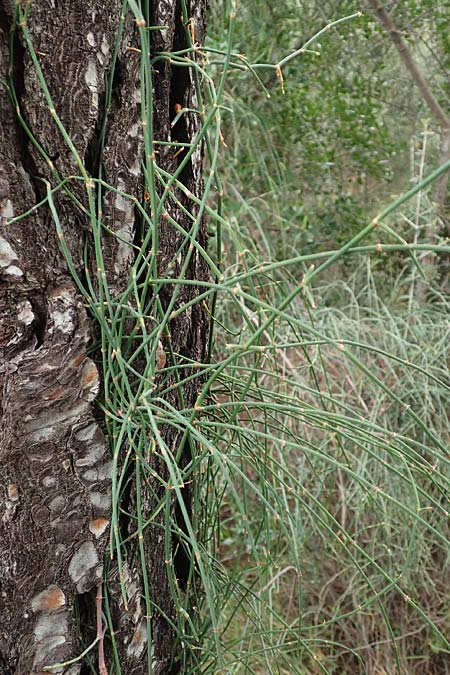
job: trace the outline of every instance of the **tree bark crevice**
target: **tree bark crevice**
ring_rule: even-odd
[[[0,615],[0,667],[5,675],[40,675],[45,666],[77,657],[83,642],[89,641],[95,620],[92,593],[103,573],[103,559],[111,516],[111,457],[95,399],[102,388],[102,375],[87,352],[92,342],[92,327],[84,302],[62,255],[48,205],[15,222],[14,217],[30,209],[45,195],[44,182],[79,174],[77,163],[53,119],[19,25],[15,29],[12,80],[20,114],[39,148],[20,124],[13,102],[4,88],[0,89],[1,134],[0,189],[0,392],[0,464],[1,468],[0,513],[0,577],[2,608]],[[106,110],[106,81],[112,62],[122,3],[118,1],[82,0],[77,3],[44,2],[30,4],[27,25],[55,109],[89,175],[100,175],[111,187],[139,198],[143,191],[143,139],[140,118],[140,54],[127,48],[136,44],[137,29],[130,11],[126,15],[114,73],[110,110]],[[123,582],[127,590],[127,603],[121,596],[116,560],[111,561],[106,580],[123,675],[142,675],[147,672],[146,614],[142,574],[134,551],[130,548],[124,559]],[[129,244],[141,241],[146,227],[133,201],[103,187],[101,210],[101,245],[107,283],[114,299],[127,288],[135,253]],[[168,582],[162,518],[146,528],[144,545],[152,600],[153,675],[178,673],[174,652],[176,613]],[[156,140],[190,142],[201,128],[198,114],[187,112],[171,130],[176,107],[197,109],[191,71],[163,62],[154,77],[154,135]],[[73,265],[82,282],[96,278],[98,262],[92,250],[91,224],[70,195],[62,191],[53,197]],[[203,307],[196,305],[169,322],[169,333],[160,338],[166,351],[190,363],[206,359],[208,321]],[[177,275],[188,255],[187,278],[208,279],[207,263],[186,244],[182,248],[183,235],[161,216],[158,223],[158,275],[166,275],[171,262]],[[169,51],[187,46],[180,2],[161,0],[152,4],[153,25],[170,25],[170,29],[151,32],[154,49]],[[153,467],[160,479],[142,487],[143,518],[151,516],[157,501],[165,496],[166,464],[155,454]],[[9,33],[13,20],[10,3],[0,0],[0,76],[9,82]],[[199,211],[180,189],[174,192],[190,217],[169,197],[166,208],[172,218],[188,232]],[[180,177],[192,195],[202,196],[201,166],[204,152],[199,145]],[[169,427],[162,429],[164,441],[184,468],[191,460],[191,444],[179,448],[181,432]],[[169,146],[160,146],[158,165],[172,173],[184,156]],[[187,565],[180,542],[172,535],[171,548],[181,587],[185,586]],[[136,509],[131,468],[122,497],[123,510],[131,515]],[[196,39],[203,40],[204,1],[191,1],[188,12],[197,17]],[[200,293],[194,285],[179,288],[175,309]],[[198,381],[183,388],[184,405],[193,407],[199,388]],[[83,183],[72,180],[67,186],[81,203],[87,205]],[[124,538],[134,533],[134,520],[125,515],[120,523]],[[194,236],[206,248],[206,223],[202,217]],[[184,528],[175,497],[170,500],[171,518]],[[168,307],[175,287],[160,289],[161,305]],[[64,675],[80,675],[81,662],[61,669]],[[192,507],[189,486],[183,494],[189,514]],[[175,407],[181,403],[175,389],[168,399]],[[106,113],[107,125],[103,144],[100,137]],[[174,261],[174,251],[180,249],[179,260]],[[77,600],[82,615],[73,610]],[[89,249],[86,272],[85,248]]]

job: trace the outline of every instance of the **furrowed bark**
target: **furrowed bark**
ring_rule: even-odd
[[[144,531],[144,545],[151,598],[154,605],[151,617],[152,649],[152,674],[159,675],[166,673],[172,675],[179,672],[177,654],[183,647],[175,642],[175,633],[170,624],[176,622],[176,613],[168,579],[170,573],[175,584],[188,592],[186,586],[189,563],[176,538],[172,537],[173,565],[166,559],[163,510]],[[191,70],[174,66],[167,61],[159,61],[153,70],[154,118],[155,141],[191,142],[201,127],[199,115],[186,112],[172,128],[171,123],[180,108],[198,109]],[[119,625],[133,635],[131,642],[119,644],[121,663],[126,664],[124,672],[138,675],[148,672],[145,652],[147,648],[145,605],[142,596],[143,583],[137,555],[133,568],[126,567],[126,580],[130,593],[128,603],[131,611],[125,612],[117,581],[110,588]],[[184,24],[179,0],[153,3],[150,23],[154,26],[169,26],[166,30],[152,32],[151,52],[169,52],[187,48],[186,28],[192,31],[196,41],[201,44],[204,37],[205,2],[201,1],[187,3],[191,23],[189,27]],[[208,317],[202,305],[196,304],[169,323],[169,330],[162,335],[161,341],[167,366],[172,351],[182,364],[184,356],[195,362],[204,362],[207,356],[208,334]],[[184,238],[164,217],[160,217],[158,231],[158,277],[178,277],[186,256],[191,256],[185,278],[204,280],[208,278],[208,270],[203,257],[189,246],[174,260],[174,255]],[[152,467],[161,479],[144,485],[141,492],[143,520],[147,522],[155,508],[155,504],[165,499],[167,491],[164,485],[170,484],[168,469],[161,455],[157,452],[151,455]],[[198,197],[202,196],[203,145],[199,144],[179,178],[192,194]],[[165,426],[161,429],[162,437],[174,457],[178,454],[180,466],[185,466],[191,459],[190,443],[179,449],[181,435],[176,429]],[[173,174],[185,154],[177,152],[177,148],[156,144],[156,164]],[[166,203],[166,213],[187,231],[192,227],[192,221],[170,197]],[[185,408],[194,406],[198,393],[198,379],[183,387],[183,400]],[[182,190],[174,189],[173,193],[177,200],[195,220],[198,209]],[[179,293],[174,309],[186,303],[201,291],[197,286],[184,286]],[[159,298],[164,312],[169,304],[175,287],[161,287]],[[173,518],[183,530],[183,520],[174,494],[170,507]],[[192,484],[183,488],[183,500],[190,516],[192,508]],[[206,249],[206,223],[202,218],[196,240]],[[165,397],[173,406],[178,407],[180,403],[177,392]],[[136,504],[131,491],[129,510],[135,514]],[[179,375],[187,376],[193,370],[187,366]],[[128,523],[128,534],[134,534],[134,523]]]
[[[5,675],[41,674],[45,666],[75,658],[81,647],[72,606],[77,596],[83,605],[83,639],[89,636],[95,623],[95,589],[102,574],[111,508],[111,458],[100,413],[94,401],[103,383],[97,357],[87,357],[93,331],[85,304],[64,260],[48,204],[17,222],[10,222],[45,196],[44,178],[56,186],[59,178],[81,174],[78,165],[55,123],[34,66],[22,26],[17,26],[10,40],[14,9],[9,0],[0,0],[1,77],[11,88],[1,87],[0,206],[0,308],[1,388],[0,465],[1,469],[0,516],[0,672]],[[142,197],[142,145],[138,41],[136,25],[129,11],[124,20],[103,153],[100,157],[99,140],[104,117],[107,75],[112,63],[122,4],[117,0],[81,0],[76,3],[46,1],[31,3],[26,25],[55,109],[88,173],[95,176],[101,163],[105,182],[138,198]],[[123,675],[147,673],[142,576],[137,563],[127,563],[128,612],[123,605],[113,560],[108,582]],[[174,620],[175,610],[170,594],[160,523],[146,528],[144,544],[154,606],[152,621],[154,674],[178,672],[173,656],[174,633],[165,617]],[[188,112],[171,131],[175,105],[197,108],[190,71],[163,64],[155,75],[155,138],[191,140],[199,128],[198,116]],[[66,244],[80,278],[85,279],[85,249],[88,253],[87,270],[93,280],[97,272],[92,249],[92,234],[86,212],[62,191],[54,197]],[[196,361],[205,360],[207,343],[207,320],[203,309],[198,304],[169,324],[172,352]],[[123,240],[133,242],[143,227],[132,202],[106,190],[101,209],[105,225]],[[185,28],[178,3],[162,0],[153,4],[152,25],[170,25],[169,29],[152,33],[152,50],[182,49]],[[102,233],[106,277],[113,295],[125,288],[133,261],[132,248],[113,236]],[[164,275],[182,236],[162,217],[159,226],[158,274]],[[180,178],[194,195],[201,195],[202,146],[198,147]],[[192,2],[189,8],[198,41],[203,39],[204,2]],[[192,279],[208,278],[204,260],[194,251],[186,275]],[[160,482],[143,487],[143,515],[152,513]],[[157,164],[171,172],[182,158],[163,145]],[[166,210],[186,230],[193,223],[171,199]],[[84,207],[88,205],[83,182],[71,181],[68,187]],[[164,428],[164,440],[176,455],[179,432]],[[194,405],[198,389],[194,384],[183,391],[185,406]],[[197,287],[183,287],[176,305],[196,295]],[[69,675],[79,675],[81,662],[56,670]],[[156,455],[154,470],[166,481],[167,468]],[[176,196],[195,218],[195,208],[183,193]],[[172,290],[165,288],[160,297],[163,307],[169,304]],[[202,221],[197,240],[206,245],[205,225]],[[180,452],[180,463],[190,461],[187,447]],[[135,509],[131,486],[127,508]],[[190,495],[186,488],[185,502],[190,509]],[[182,585],[182,565],[176,570]],[[131,532],[131,523],[124,522],[125,531]],[[179,404],[175,393],[170,402]],[[168,335],[161,340],[168,347]],[[18,122],[21,117],[28,131]]]

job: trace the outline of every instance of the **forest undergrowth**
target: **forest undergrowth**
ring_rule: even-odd
[[[277,100],[270,102],[249,83],[250,71],[233,78],[225,93],[225,120],[222,177],[227,228],[222,234],[223,275],[233,288],[216,303],[214,358],[220,373],[210,391],[201,425],[222,456],[219,466],[211,460],[204,497],[209,522],[215,526],[214,557],[219,563],[224,610],[221,638],[227,673],[440,674],[449,673],[448,513],[450,410],[448,364],[450,337],[448,294],[448,240],[428,233],[439,230],[427,176],[433,170],[433,139],[427,128],[403,150],[410,175],[394,183],[390,199],[385,182],[374,179],[368,200],[365,181],[353,191],[366,206],[362,209],[355,202],[345,230],[333,210],[341,201],[338,184],[325,200],[313,194],[321,174],[298,184],[300,158],[291,135],[276,126],[281,87],[295,89],[298,83],[276,77],[263,80]],[[264,38],[272,46],[281,24],[271,33],[269,18],[255,20],[256,4],[237,15],[237,43],[263,51]],[[290,109],[289,131],[302,114],[302,99],[297,99],[299,107]],[[286,12],[286,23],[294,23],[296,14]],[[304,152],[310,162],[314,142]],[[300,59],[309,59],[307,45]]]
[[[448,522],[450,381],[448,376],[449,310],[444,277],[450,249],[445,237],[427,237],[434,214],[430,187],[450,166],[428,165],[424,143],[421,168],[397,195],[378,194],[363,209],[332,185],[338,155],[326,158],[310,186],[304,176],[316,166],[312,146],[329,127],[312,129],[302,173],[294,161],[302,155],[290,132],[301,112],[303,93],[291,99],[290,131],[272,128],[263,112],[288,90],[294,63],[316,58],[323,44],[362,19],[360,11],[343,12],[331,22],[320,17],[310,36],[295,45],[279,43],[269,55],[249,36],[246,56],[240,48],[252,31],[241,2],[212,3],[209,41],[201,50],[195,42],[185,0],[180,2],[188,47],[175,53],[151,53],[151,32],[139,2],[124,0],[123,10],[132,12],[139,33],[145,190],[140,200],[105,182],[100,165],[98,177],[89,176],[53,105],[25,24],[29,5],[16,4],[16,25],[33,60],[45,102],[76,161],[80,175],[46,181],[46,198],[33,208],[49,207],[66,261],[100,334],[103,381],[101,405],[113,457],[110,556],[117,564],[122,585],[127,560],[139,561],[144,579],[149,673],[151,673],[151,615],[156,611],[148,590],[143,534],[152,519],[164,526],[170,587],[176,609],[176,645],[182,675],[216,674],[443,675],[449,672]],[[188,68],[198,99],[198,110],[179,110],[171,126],[188,113],[201,117],[201,130],[189,143],[154,140],[152,70],[166,60],[175,68]],[[60,190],[76,202],[73,185],[84,187],[98,278],[80,277],[67,247],[54,199]],[[210,363],[192,363],[169,349],[169,359],[158,364],[158,349],[172,319],[201,301],[211,319]],[[137,246],[109,230],[101,219],[101,200],[110,193],[133,205],[142,221],[144,236]],[[132,248],[134,262],[128,283],[116,294],[101,271],[107,235]],[[179,245],[170,264],[178,273],[158,276],[158,228],[163,220],[179,233]],[[158,455],[168,476],[148,522],[142,516],[140,485],[156,478],[151,458]],[[204,143],[206,162],[203,197],[188,194],[182,182],[183,168]],[[160,432],[171,425],[195,450],[186,466],[180,466]],[[175,537],[188,554],[187,593],[177,583],[170,540]],[[125,538],[118,525],[133,474],[135,532]],[[173,175],[158,165],[157,142],[185,154]],[[107,644],[114,657],[110,672],[121,673],[109,609],[107,570],[104,585]],[[192,255],[201,256],[208,265],[211,281],[184,278]],[[183,385],[195,379],[202,383],[195,407],[183,406]],[[190,302],[177,304],[178,289],[189,284],[202,289]],[[206,251],[196,239],[203,218],[208,220],[210,240]],[[194,482],[193,517],[189,515],[182,488]],[[168,211],[186,214],[188,198],[190,230],[184,230]],[[94,645],[80,645],[87,667],[96,672],[90,650]],[[167,308],[159,301],[162,287],[172,292]],[[327,185],[314,207],[315,185]],[[106,99],[110,102],[114,63]],[[134,366],[145,355],[143,372]],[[176,391],[180,406],[170,404]],[[354,174],[341,170],[345,182]]]

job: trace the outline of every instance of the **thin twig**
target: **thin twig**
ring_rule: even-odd
[[[97,631],[98,647],[98,659],[99,675],[108,675],[108,673],[105,662],[104,649],[104,632],[102,618],[102,581],[99,581],[97,585],[96,606]]]

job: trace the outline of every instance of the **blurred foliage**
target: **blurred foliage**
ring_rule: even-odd
[[[449,675],[449,647],[437,631],[448,634],[448,592],[443,581],[449,572],[448,513],[438,514],[448,489],[448,456],[434,460],[430,431],[449,447],[448,304],[442,273],[449,247],[434,256],[426,249],[432,239],[438,245],[433,186],[419,191],[362,240],[368,249],[340,258],[315,280],[311,297],[301,296],[305,273],[324,251],[340,249],[390,203],[438,167],[439,130],[386,33],[360,1],[286,0],[275,5],[251,0],[237,4],[233,41],[233,63],[223,103],[224,140],[221,161],[227,227],[222,234],[224,275],[234,286],[233,293],[216,304],[215,354],[236,356],[225,379],[214,389],[217,446],[238,465],[236,489],[214,475],[215,507],[219,524],[218,557],[235,585],[223,612],[229,619],[222,640],[232,655],[227,673],[363,675]],[[448,34],[449,2],[386,2],[437,98],[448,109],[450,41]],[[284,88],[276,71],[261,64],[275,64],[297,50],[327,25],[362,9],[366,14],[329,28],[308,49],[282,67]],[[224,50],[223,3],[212,0],[208,46]],[[341,529],[358,534],[349,542],[362,548],[341,551]],[[385,253],[379,242],[424,247]],[[244,54],[262,81],[243,68],[239,54]],[[433,520],[433,532],[424,530],[419,513]],[[257,332],[262,341],[254,351],[244,352]],[[393,440],[401,437],[413,446],[393,449]],[[442,466],[442,484],[432,478],[437,465]],[[389,436],[384,449],[377,442],[386,432]],[[210,63],[224,64],[215,52]],[[397,579],[408,591],[398,592]],[[276,507],[265,510],[265,499]],[[422,461],[432,464],[422,472]]]
[[[385,199],[410,187],[410,137],[422,132],[422,120],[431,116],[383,29],[372,17],[364,3],[349,0],[333,1],[290,0],[274,5],[254,0],[238,5],[234,35],[234,51],[245,54],[250,63],[275,63],[300,47],[330,22],[362,10],[362,15],[327,31],[310,46],[310,50],[289,62],[283,69],[284,89],[273,71],[258,70],[270,96],[269,101],[261,86],[245,72],[235,71],[228,84],[228,102],[231,114],[225,115],[227,152],[224,158],[226,166],[224,180],[229,208],[236,208],[236,195],[245,192],[247,197],[264,196],[265,232],[276,231],[283,252],[285,244],[304,251],[319,246],[340,245],[359,230],[362,218],[368,219]],[[449,2],[420,2],[387,3],[438,97],[445,103],[449,87],[447,74],[450,60],[450,39],[448,33]],[[212,1],[209,40],[216,47],[220,47],[223,34],[221,19],[222,2]],[[429,142],[427,162],[434,167],[437,158],[438,134],[433,142]],[[275,185],[277,197],[272,197]]]

